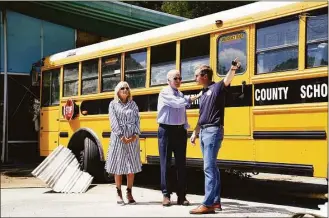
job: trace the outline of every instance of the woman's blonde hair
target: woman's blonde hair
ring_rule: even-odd
[[[119,96],[118,94],[121,88],[123,87],[127,87],[129,88],[128,93],[129,93],[128,96],[128,101],[131,101],[132,99],[132,97],[129,84],[125,81],[120,81],[122,82],[119,82],[115,88],[114,93],[114,99],[118,101],[120,100]]]

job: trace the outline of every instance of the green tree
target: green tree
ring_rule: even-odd
[[[161,8],[161,7],[163,3],[163,1],[122,1],[125,3],[130,4],[141,7],[149,9],[158,11],[162,11]]]
[[[202,16],[233,8],[252,3],[254,1],[208,1],[210,2],[204,1],[128,1],[124,3],[131,4],[142,7],[167,13],[188,18],[194,18]]]
[[[215,13],[237,7],[247,4],[252,3],[253,2],[232,1],[234,2],[228,1],[208,1],[210,2],[204,1],[167,1],[163,3],[161,8],[164,12],[172,14],[189,18],[195,18]]]
[[[185,1],[180,1],[174,2],[166,1],[168,2],[163,2],[161,9],[163,12],[187,18],[192,18],[193,16],[193,11],[190,7],[190,6],[189,2]]]

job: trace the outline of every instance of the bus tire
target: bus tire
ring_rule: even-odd
[[[113,183],[114,181],[114,175],[112,174],[107,173],[105,169],[103,171],[103,181],[101,182],[108,183]],[[103,166],[103,169],[105,165],[105,161],[102,166]]]
[[[87,137],[84,140],[84,149],[81,153],[81,157],[80,162],[82,170],[89,173],[90,175],[94,177],[94,181],[99,182],[110,182],[111,180],[110,181],[111,178],[105,174],[104,164],[105,163],[101,161],[100,156],[100,155],[97,144],[91,139],[91,138]]]

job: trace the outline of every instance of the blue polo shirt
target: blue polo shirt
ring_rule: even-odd
[[[209,124],[216,125],[220,126],[220,125],[224,126],[224,118],[225,98],[226,94],[228,91],[228,87],[226,87],[222,79],[220,82],[216,83],[212,82],[207,88],[202,89],[202,95],[199,100],[200,109],[199,112],[199,119],[198,124],[201,125]]]

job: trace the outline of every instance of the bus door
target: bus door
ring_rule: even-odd
[[[250,62],[249,41],[249,27],[232,30],[226,32],[221,32],[215,35],[216,45],[216,59],[214,65],[214,78],[216,82],[222,80],[230,69],[233,60],[237,57],[241,63],[241,68],[237,70],[226,98],[226,102],[224,126],[224,133],[225,135],[223,145],[219,156],[222,159],[251,161],[254,160],[254,155],[253,146],[251,138],[251,115],[250,115],[252,103],[252,88],[250,80],[250,74],[252,71]]]
[[[40,121],[40,156],[46,156],[53,150],[58,146],[59,117],[59,109],[60,75],[60,69],[55,69],[42,72],[41,98]]]

